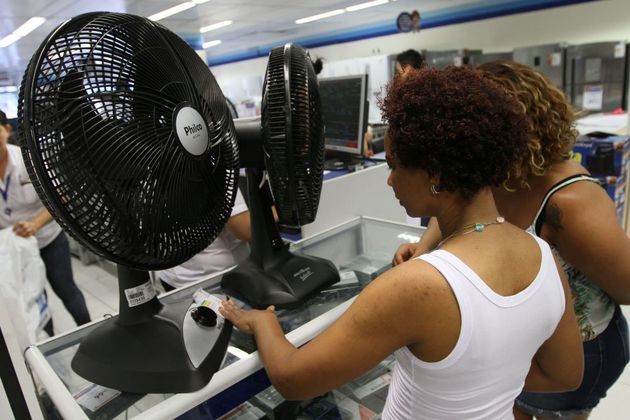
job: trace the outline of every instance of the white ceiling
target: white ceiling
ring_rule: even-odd
[[[202,37],[205,41],[220,39],[223,43],[205,51],[209,59],[236,53],[256,51],[257,47],[282,44],[288,41],[317,37],[340,31],[346,31],[380,23],[394,22],[399,13],[416,9],[422,13],[433,12],[448,8],[485,2],[478,0],[407,0],[391,1],[386,4],[309,23],[297,25],[294,20],[301,18],[361,3],[367,0],[211,0],[159,22],[183,37]],[[45,17],[47,21],[33,32],[10,46],[0,49],[0,72],[7,72],[11,81],[2,84],[19,84],[23,72],[31,56],[45,37],[57,26],[66,19],[85,12],[106,10],[148,16],[183,2],[185,0],[3,0],[0,12],[0,38],[10,33],[33,16]],[[233,25],[203,34],[198,33],[200,27],[225,20],[233,20]]]

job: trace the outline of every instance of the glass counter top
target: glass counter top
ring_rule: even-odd
[[[103,319],[35,345],[41,356],[29,350],[26,355],[36,381],[41,381],[58,409],[61,405],[58,388],[54,394],[45,376],[52,375],[63,384],[66,406],[71,401],[80,407],[86,418],[100,419],[147,418],[173,418],[203,403],[215,418],[223,415],[269,387],[269,383],[256,352],[253,338],[237,331],[233,331],[228,353],[221,368],[205,388],[190,394],[140,394],[122,393],[92,384],[73,372],[70,363],[82,338],[101,324]],[[418,241],[425,228],[364,217],[359,217],[316,235],[291,244],[291,251],[329,259],[339,268],[341,280],[308,300],[299,308],[276,311],[281,325],[288,338],[296,345],[302,345],[337,318],[366,284],[390,267],[393,253],[401,243]],[[161,295],[160,300],[168,304],[184,300],[190,301],[195,291],[202,287],[207,292],[221,294],[220,285],[222,274],[220,273],[189,286]]]

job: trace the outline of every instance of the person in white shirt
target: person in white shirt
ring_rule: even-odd
[[[26,169],[20,148],[15,145],[8,144],[11,128],[4,112],[0,111],[0,228],[12,227],[15,234],[24,237],[35,236],[38,242],[41,256],[46,268],[46,276],[53,290],[59,297],[78,326],[90,322],[90,316],[82,293],[74,281],[71,264],[71,256],[68,240],[60,226],[56,223],[37,195]],[[47,333],[52,334],[52,325],[46,327]]]
[[[237,190],[235,203],[232,209],[231,215],[222,231],[209,246],[182,264],[165,270],[158,271],[158,275],[165,290],[169,291],[209,277],[213,274],[238,264],[247,258],[249,254],[249,247],[248,243],[251,239],[250,215],[241,191]]]
[[[352,380],[394,353],[396,362],[383,414],[383,419],[512,419],[514,400],[522,390],[557,391],[576,389],[581,382],[583,366],[581,341],[568,286],[546,242],[505,221],[497,211],[491,189],[505,180],[514,158],[524,150],[529,134],[526,119],[516,102],[506,92],[471,69],[451,67],[444,70],[413,70],[391,81],[381,107],[389,126],[385,139],[386,158],[391,170],[387,181],[409,216],[436,216],[445,238],[432,252],[395,266],[370,283],[349,307],[329,328],[298,350],[286,339],[272,307],[262,310],[242,310],[231,300],[224,301],[220,312],[240,330],[253,335],[271,383],[287,399],[310,399]]]

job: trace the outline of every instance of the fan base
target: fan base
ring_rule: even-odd
[[[286,252],[285,258],[277,259],[269,266],[263,268],[250,257],[235,268],[223,276],[221,285],[224,291],[233,292],[235,296],[242,298],[254,308],[265,308],[273,304],[279,309],[297,307],[308,298],[321,290],[339,281],[339,275],[335,265],[326,259],[303,255],[296,255]]]
[[[221,365],[229,340],[232,327],[230,323],[226,323],[218,334],[215,342],[204,361],[195,369],[187,353],[182,332],[182,324],[188,305],[174,304],[163,307],[159,314],[131,325],[123,325],[118,316],[106,321],[83,339],[72,361],[72,369],[82,377],[97,384],[122,391],[136,393],[171,393],[192,392],[205,386]]]

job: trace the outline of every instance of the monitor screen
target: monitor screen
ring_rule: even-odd
[[[368,113],[367,90],[367,74],[349,76],[325,78],[319,80],[319,90],[325,127],[325,150],[343,152],[361,156],[363,151],[363,137],[367,127]]]

